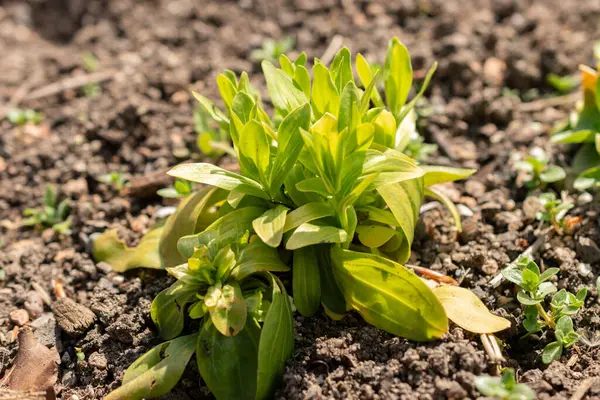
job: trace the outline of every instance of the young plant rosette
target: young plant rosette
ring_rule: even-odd
[[[348,48],[340,49],[329,68],[315,58],[311,79],[304,52],[293,63],[285,56],[280,57],[281,70],[265,60],[262,65],[274,114],[266,114],[257,91],[251,87],[246,72],[238,78],[229,70],[216,78],[227,113],[199,94],[193,94],[219,126],[230,133],[240,169],[238,174],[208,163],[178,165],[168,173],[177,178],[209,186],[187,197],[162,229],[159,247],[161,263],[178,280],[154,299],[151,314],[165,342],[137,360],[126,372],[122,385],[108,399],[152,397],[168,392],[177,382],[194,351],[203,380],[218,399],[261,399],[271,397],[284,367],[294,348],[292,302],[281,279],[290,285],[294,306],[302,316],[313,316],[322,304],[327,314],[335,318],[355,309],[367,322],[390,333],[413,340],[424,341],[437,339],[448,330],[448,318],[438,299],[420,278],[400,264],[407,262],[424,194],[437,198],[448,207],[459,222],[454,205],[431,185],[464,178],[473,170],[419,165],[402,152],[412,134],[409,114],[429,82],[436,66],[430,69],[420,92],[406,104],[413,77],[410,55],[396,37],[390,41],[382,78],[359,53],[355,68],[364,89],[356,87]],[[383,82],[386,105],[376,86]]]

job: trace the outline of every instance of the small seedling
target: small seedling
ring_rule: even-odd
[[[31,109],[12,109],[7,114],[7,119],[15,126],[21,126],[25,125],[29,123],[36,125],[41,122],[44,118],[44,116],[41,112],[37,112]]]
[[[540,221],[550,223],[558,233],[562,232],[565,227],[565,218],[567,213],[574,205],[569,201],[558,199],[555,194],[550,192],[551,193],[544,193],[539,196],[540,203],[543,208],[536,213],[536,219]]]
[[[517,299],[524,307],[525,318],[523,325],[528,335],[542,331],[548,328],[554,331],[556,341],[550,343],[543,349],[542,360],[546,365],[560,358],[564,349],[571,347],[579,340],[580,336],[574,331],[571,316],[575,315],[583,305],[588,289],[582,289],[575,295],[563,289],[557,292],[557,287],[548,280],[560,272],[558,268],[548,268],[541,274],[539,267],[530,257],[521,255],[517,260],[514,267],[501,271],[504,277],[521,288],[517,294]],[[546,297],[553,294],[549,310],[544,307]]]
[[[110,185],[115,189],[119,191],[123,189],[127,181],[123,172],[112,172],[99,177],[97,181]]]
[[[192,191],[192,186],[191,182],[181,179],[176,179],[172,187],[168,188],[164,188],[157,191],[158,195],[164,198],[182,198],[188,196]]]
[[[92,73],[96,71],[98,62],[97,58],[90,52],[85,52],[82,57],[84,69],[89,73]],[[100,86],[97,82],[93,82],[87,84],[83,86],[83,91],[86,97],[91,98],[96,97],[102,91]]]
[[[485,375],[476,377],[475,380],[475,385],[479,391],[479,392],[488,397],[498,398],[502,400],[535,400],[535,392],[525,384],[520,384],[516,382],[514,369],[510,368],[505,368],[502,373],[502,377],[494,377]]]
[[[203,154],[212,158],[217,158],[226,153],[235,156],[233,149],[230,144],[230,138],[228,130],[225,126],[218,125],[204,107],[197,107],[194,111],[194,124],[197,135],[197,147]]]
[[[251,53],[251,57],[254,61],[259,62],[266,60],[272,62],[276,62],[280,56],[289,52],[294,49],[295,45],[295,41],[294,37],[289,36],[279,40],[267,39],[262,43],[262,47],[254,50]]]
[[[29,208],[24,210],[23,215],[28,218],[22,222],[22,226],[33,226],[39,229],[51,228],[58,233],[62,235],[66,235],[70,232],[69,205],[69,200],[65,199],[58,203],[58,197],[55,188],[47,184],[45,193],[43,206],[42,210]]]
[[[428,156],[437,151],[438,147],[436,144],[425,143],[423,136],[418,135],[411,137],[410,141],[404,150],[405,154],[419,162],[422,162],[426,160]]]
[[[556,165],[549,164],[549,159],[544,150],[538,147],[534,147],[524,161],[520,161],[515,164],[515,169],[527,172],[527,179],[525,186],[529,189],[534,189],[540,187],[544,187],[548,184],[563,180],[566,176],[564,169]]]

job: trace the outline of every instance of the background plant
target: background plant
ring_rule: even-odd
[[[539,187],[544,187],[549,184],[561,181],[566,177],[566,173],[562,167],[550,164],[550,160],[545,151],[539,147],[535,147],[531,151],[529,155],[522,161],[517,162],[514,167],[518,170],[523,171],[527,174],[525,185],[527,188],[532,190]]]
[[[529,256],[522,256],[517,259],[514,267],[501,271],[505,278],[519,286],[520,290],[517,294],[517,299],[524,307],[525,318],[523,325],[529,335],[550,328],[553,332],[556,340],[546,345],[542,353],[542,360],[546,365],[560,358],[564,349],[571,347],[579,340],[579,335],[574,331],[571,316],[575,315],[583,305],[588,290],[583,287],[577,294],[573,294],[563,289],[557,292],[557,287],[548,280],[560,272],[558,268],[548,268],[542,274],[536,263]],[[553,294],[549,309],[544,306],[546,297]]]
[[[574,206],[573,203],[567,200],[558,199],[555,193],[550,192],[548,193],[544,193],[539,196],[540,204],[542,209],[536,213],[536,219],[539,221],[546,222],[553,226],[554,230],[561,233],[565,227],[565,218],[568,211]]]
[[[572,186],[579,190],[585,190],[597,187],[600,180],[600,97],[598,71],[586,66],[581,66],[583,101],[570,116],[567,121],[557,126],[551,139],[554,143],[577,144],[578,148],[573,161],[572,168],[576,178]]]
[[[479,391],[479,392],[488,397],[498,398],[502,400],[534,400],[536,397],[534,391],[525,384],[516,383],[515,372],[513,368],[504,368],[501,377],[483,376],[479,376],[475,378],[475,385]]]
[[[59,202],[56,190],[52,185],[47,185],[45,189],[45,194],[43,200],[43,205],[41,209],[36,209],[28,208],[24,210],[23,215],[28,218],[21,222],[23,226],[33,226],[39,229],[51,228],[58,233],[65,235],[69,233],[70,224],[69,213],[69,199],[64,199]]]
[[[273,387],[262,382],[274,382],[291,350],[273,343],[293,343],[291,309],[285,289],[275,276],[291,269],[293,303],[302,315],[311,316],[323,305],[326,312],[334,317],[354,308],[366,321],[393,334],[418,341],[439,338],[448,328],[448,319],[437,297],[414,273],[400,265],[408,259],[424,194],[438,199],[455,211],[454,205],[431,185],[463,178],[475,171],[453,168],[421,165],[401,152],[411,135],[409,115],[431,78],[436,66],[429,71],[421,90],[410,102],[406,102],[412,83],[412,67],[406,47],[395,37],[390,43],[382,72],[383,96],[377,85],[379,75],[359,53],[355,67],[364,89],[359,89],[354,80],[350,51],[345,47],[336,54],[329,68],[315,58],[312,74],[308,70],[304,52],[293,62],[285,56],[280,57],[281,70],[265,60],[262,65],[274,114],[269,116],[245,72],[238,77],[228,70],[216,79],[227,112],[222,111],[200,94],[193,95],[219,127],[229,132],[240,167],[238,174],[207,163],[186,163],[171,169],[170,176],[215,187],[188,195],[162,228],[159,245],[160,261],[179,281],[157,298],[153,316],[164,338],[173,340],[136,361],[125,376],[124,385],[112,398],[137,398],[150,395],[143,382],[160,379],[160,394],[174,386],[181,373],[157,377],[158,371],[171,368],[182,372],[195,346],[199,371],[217,398],[265,398]],[[183,332],[186,309],[200,319],[200,333],[172,339]],[[249,311],[256,309],[255,289],[260,288],[268,303],[258,308],[268,316],[263,323]],[[261,368],[261,345],[269,346],[269,362]],[[219,268],[220,252],[227,248],[227,267]],[[273,298],[277,290],[283,295],[277,307]],[[283,349],[281,354],[273,356],[274,347]],[[245,379],[236,380],[242,367]],[[162,330],[177,328],[165,336]],[[271,311],[277,316],[269,323]],[[174,304],[167,309],[162,303]]]
[[[295,46],[295,38],[291,36],[287,36],[279,40],[270,39],[266,39],[262,44],[260,48],[256,49],[251,52],[251,58],[254,60],[259,62],[265,60],[272,62],[276,62],[280,56],[289,52],[293,50]]]
[[[29,123],[36,125],[44,120],[44,116],[41,112],[37,112],[31,109],[12,109],[7,114],[7,120],[15,126],[22,126]]]

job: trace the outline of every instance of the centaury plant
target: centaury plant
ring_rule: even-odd
[[[577,294],[573,294],[563,289],[557,292],[557,287],[548,280],[559,272],[559,268],[548,268],[542,274],[536,263],[529,256],[522,256],[517,259],[514,267],[503,270],[502,273],[506,279],[518,285],[520,289],[517,295],[517,299],[524,307],[525,319],[522,324],[528,333],[527,335],[539,332],[549,328],[553,331],[556,340],[546,345],[542,353],[542,361],[547,364],[560,358],[564,349],[571,347],[579,340],[580,336],[574,331],[571,316],[575,315],[583,305],[588,289],[581,289]],[[545,308],[545,300],[548,295],[553,295],[550,304],[550,309]]]
[[[473,170],[420,165],[401,151],[406,142],[405,120],[424,91],[436,67],[431,68],[419,93],[407,104],[413,78],[410,55],[397,38],[391,39],[383,71],[383,95],[377,85],[377,74],[360,54],[356,57],[356,71],[362,84],[362,90],[355,81],[350,52],[346,47],[339,51],[328,68],[316,58],[310,74],[304,52],[293,62],[281,55],[279,68],[264,60],[262,66],[274,114],[269,116],[244,72],[239,78],[229,71],[216,78],[227,112],[223,112],[201,94],[193,94],[213,119],[230,133],[241,172],[235,173],[207,163],[186,163],[169,170],[170,176],[211,186],[187,197],[162,228],[159,250],[162,264],[179,280],[156,298],[151,314],[166,342],[142,357],[127,371],[123,386],[109,398],[137,398],[164,393],[175,384],[194,350],[203,379],[218,399],[268,398],[287,358],[291,355],[293,342],[292,305],[277,274],[291,278],[291,292],[296,309],[304,316],[311,316],[322,306],[332,318],[355,309],[368,323],[396,335],[420,341],[437,339],[448,330],[448,318],[436,295],[413,272],[401,265],[408,260],[423,196],[430,195],[449,207],[459,222],[454,205],[431,185],[469,177]],[[200,331],[176,338],[185,331],[185,317],[200,319]],[[147,387],[149,380],[160,383]],[[169,367],[176,371],[165,376]]]
[[[555,129],[552,141],[556,143],[580,144],[573,161],[572,169],[576,176],[573,186],[579,190],[587,190],[597,187],[600,183],[600,82],[598,75],[598,71],[586,66],[581,66],[583,98],[583,102],[569,118],[569,119]]]

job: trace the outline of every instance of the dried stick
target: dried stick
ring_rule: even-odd
[[[117,71],[115,70],[108,70],[89,74],[69,77],[64,79],[47,85],[37,89],[27,95],[23,100],[26,101],[38,99],[50,96],[69,90],[81,87],[93,83],[97,83],[112,79],[116,75]]]

